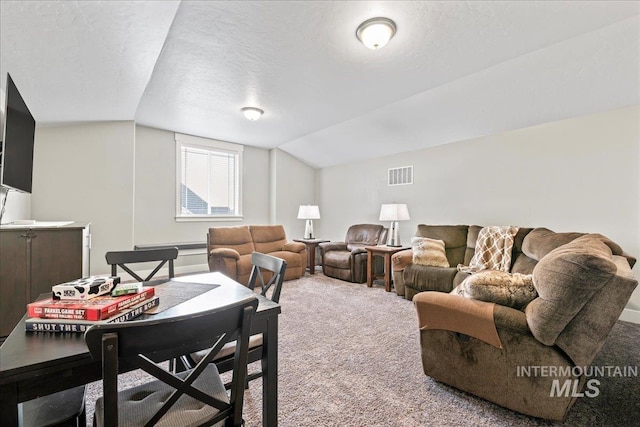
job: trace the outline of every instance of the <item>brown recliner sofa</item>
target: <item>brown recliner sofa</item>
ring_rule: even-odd
[[[638,283],[631,272],[635,259],[606,237],[596,234],[570,233],[556,233],[544,228],[524,229],[514,245],[511,272],[530,273],[537,296],[522,308],[512,308],[489,301],[462,297],[457,294],[432,291],[421,292],[413,295],[419,322],[422,363],[425,374],[455,387],[516,411],[536,417],[557,420],[563,419],[578,397],[597,395],[601,378],[589,376],[588,368],[621,313]],[[469,274],[453,275],[450,286],[461,283]],[[447,290],[443,280],[438,285]]]
[[[396,293],[410,300],[418,293],[426,291],[449,292],[463,281],[470,274],[457,270],[458,264],[468,266],[475,253],[475,248],[479,233],[483,226],[477,225],[429,225],[421,224],[417,226],[416,237],[425,237],[444,241],[446,256],[450,267],[437,267],[413,264],[413,253],[411,249],[398,252],[392,256],[392,274]],[[542,253],[547,253],[556,247],[569,242],[585,234],[576,232],[556,233],[545,228],[533,228],[519,227],[518,231],[514,238],[509,273],[531,274]],[[523,253],[523,244],[528,234],[534,230],[537,244],[528,244],[528,253]],[[538,246],[543,237],[545,241],[543,247]]]
[[[322,243],[319,245],[322,257],[322,266],[324,275],[356,283],[364,283],[367,279],[367,253],[364,248],[367,246],[373,246],[385,243],[387,234],[387,228],[377,224],[357,224],[349,227],[344,242],[332,242]]]
[[[209,228],[207,235],[208,261],[210,271],[219,271],[239,282],[246,285],[249,279],[252,267],[251,260],[251,255],[254,251],[271,255],[285,260],[287,264],[284,280],[298,279],[304,275],[306,269],[307,257],[306,247],[303,243],[287,241],[285,230],[282,225],[248,225],[250,226],[220,227]]]

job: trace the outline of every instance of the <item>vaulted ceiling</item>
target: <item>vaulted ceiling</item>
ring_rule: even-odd
[[[310,1],[2,1],[0,13],[0,70],[4,90],[6,72],[10,73],[26,100],[39,125],[134,119],[138,124],[263,148],[278,147],[315,167],[323,167],[463,140],[571,117],[640,104],[640,1],[505,1],[501,2],[447,1]],[[382,15],[396,21],[397,33],[386,47],[376,51],[365,48],[354,35],[361,21]],[[266,112],[259,121],[248,122],[239,111],[245,106],[258,106]]]

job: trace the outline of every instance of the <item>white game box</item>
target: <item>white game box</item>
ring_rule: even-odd
[[[120,277],[103,275],[104,276],[92,276],[52,286],[52,295],[54,299],[85,300],[110,293],[120,281]]]

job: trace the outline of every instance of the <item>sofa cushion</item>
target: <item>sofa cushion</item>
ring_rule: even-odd
[[[267,254],[282,250],[283,247],[287,242],[286,234],[283,225],[250,225],[250,233],[253,239],[256,251]]]
[[[303,275],[306,268],[306,258],[301,257],[299,253],[283,250],[285,251],[281,251],[271,252],[269,255],[279,258],[284,259],[287,264],[285,272],[284,280],[290,280],[299,278]]]
[[[299,267],[303,266],[306,267],[306,259],[304,259],[297,253],[289,251],[275,251],[277,252],[272,252],[268,255],[283,259],[287,262],[287,269]]]
[[[514,251],[512,255],[512,259],[511,272],[513,273],[528,274],[532,274],[534,268],[537,263],[537,261],[529,257],[522,252],[516,253],[514,247]]]
[[[501,305],[519,309],[534,299],[538,295],[533,285],[532,275],[512,274],[506,272],[490,270],[484,270],[471,275],[455,288],[451,293],[468,298],[489,302],[493,302]]]
[[[351,269],[351,251],[345,250],[334,250],[325,253],[323,260],[324,265],[341,269]]]
[[[450,292],[453,288],[453,280],[458,270],[454,267],[446,268],[411,264],[405,268],[403,275],[405,287],[409,287],[417,292],[430,291]]]
[[[468,227],[467,240],[463,265],[469,265],[470,262],[475,252],[475,248],[479,232],[484,227],[477,225],[472,225]]]
[[[539,261],[533,271],[534,285],[539,296],[526,307],[527,322],[535,338],[547,345],[554,345],[557,338],[567,325],[592,297],[597,292],[615,276],[617,268],[612,259],[611,249],[596,235],[584,235],[551,251]]]
[[[413,263],[421,265],[440,267],[450,267],[449,263],[446,256],[444,241],[440,240],[422,237],[414,237],[412,240]]]
[[[532,274],[533,269],[537,261],[528,257],[522,253],[522,249],[525,237],[534,229],[530,228],[520,227],[514,239],[514,243],[512,253],[511,266],[510,273]]]
[[[467,235],[468,225],[429,225],[421,224],[417,226],[416,237],[426,237],[444,241],[446,253],[449,265],[454,266],[464,262],[464,258],[466,249]]]

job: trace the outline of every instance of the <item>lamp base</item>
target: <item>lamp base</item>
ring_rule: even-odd
[[[304,237],[306,239],[313,239],[313,224],[311,219],[307,219],[306,221]]]
[[[387,246],[392,247],[400,247],[402,246],[400,242],[398,221],[392,221],[390,227],[388,234],[387,245]]]

